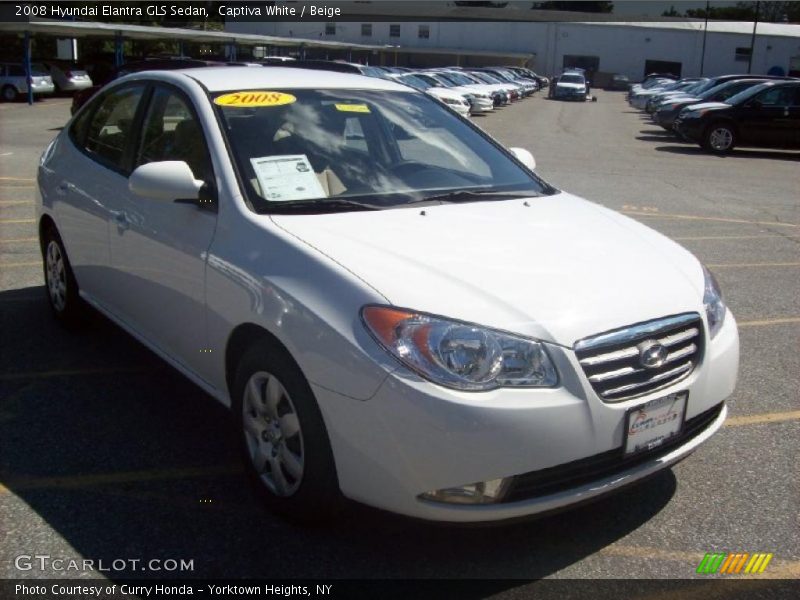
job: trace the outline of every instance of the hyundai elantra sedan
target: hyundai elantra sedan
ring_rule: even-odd
[[[714,278],[691,253],[653,230],[601,206],[558,190],[535,175],[533,155],[522,149],[506,149],[480,129],[427,95],[387,80],[333,72],[225,67],[131,74],[113,82],[88,102],[46,149],[39,164],[37,213],[47,292],[54,316],[68,327],[79,325],[88,306],[100,311],[231,410],[249,477],[267,505],[279,514],[298,521],[331,517],[346,498],[401,514],[441,521],[492,521],[542,513],[591,499],[664,469],[686,457],[721,427],[738,370],[738,332]]]

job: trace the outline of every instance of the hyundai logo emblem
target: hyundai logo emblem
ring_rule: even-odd
[[[648,369],[655,369],[661,367],[666,361],[668,354],[668,349],[655,340],[648,340],[638,345],[640,365]]]

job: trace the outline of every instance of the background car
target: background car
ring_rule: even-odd
[[[28,92],[27,80],[24,66],[19,63],[0,63],[0,95],[2,99],[8,102],[16,100]],[[41,65],[34,63],[31,68],[31,88],[34,95],[51,94],[55,91],[53,80]]]
[[[65,61],[43,61],[42,64],[50,75],[58,92],[72,92],[82,90],[93,86],[93,82],[87,72],[81,66],[76,63]]]
[[[724,102],[712,102],[690,105],[681,111],[674,123],[676,131],[685,139],[699,143],[704,149],[721,154],[729,152],[738,145],[778,148],[800,148],[800,81],[769,81],[743,91]]]
[[[568,71],[561,74],[555,82],[549,87],[549,97],[555,99],[586,101],[588,92],[588,88],[586,80],[583,74],[575,71]]]
[[[470,114],[470,104],[467,98],[463,95],[445,88],[432,86],[428,82],[412,73],[391,73],[388,78],[423,92],[439,100],[463,116],[468,117]]]

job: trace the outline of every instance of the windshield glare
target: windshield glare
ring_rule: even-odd
[[[553,193],[552,189],[516,163],[471,125],[435,101],[420,93],[359,90],[304,90],[280,90],[294,100],[281,105],[252,107],[215,105],[239,170],[246,195],[257,210],[278,210],[289,201],[308,201],[320,206],[338,199],[364,203],[372,207],[394,207],[450,192],[519,192],[518,197]]]
[[[767,82],[763,84],[757,85],[746,89],[728,98],[725,102],[731,105],[736,105],[742,103],[770,86]]]

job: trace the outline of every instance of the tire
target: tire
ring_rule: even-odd
[[[80,296],[78,285],[73,272],[62,240],[55,227],[51,226],[45,229],[41,239],[41,245],[43,256],[43,266],[45,282],[45,289],[49,304],[57,321],[63,326],[69,329],[74,329],[84,324],[87,314],[87,306]]]
[[[0,92],[0,95],[2,95],[2,99],[7,102],[12,102],[16,101],[19,95],[18,91],[14,86],[10,85],[5,85]]]
[[[704,134],[701,145],[706,150],[719,154],[724,154],[729,152],[735,147],[736,141],[736,133],[732,125],[724,122],[716,122],[709,125]]]
[[[254,344],[244,353],[237,367],[233,388],[233,406],[237,435],[247,475],[256,492],[270,510],[290,521],[302,524],[317,524],[330,520],[342,508],[343,500],[339,488],[333,455],[322,416],[309,384],[292,358],[277,342],[265,339]]]

